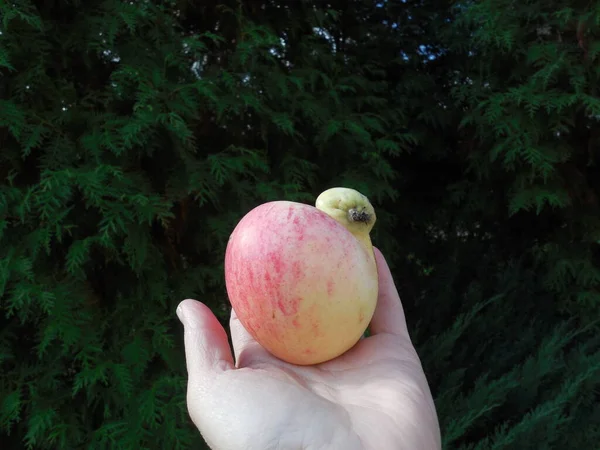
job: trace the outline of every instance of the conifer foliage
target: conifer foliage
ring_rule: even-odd
[[[66,1],[0,1],[0,441],[6,449],[201,449],[204,443],[187,416],[185,396],[186,377],[180,326],[173,311],[180,300],[191,297],[207,302],[226,325],[229,313],[223,279],[223,257],[227,239],[238,220],[260,202],[281,199],[312,203],[319,192],[334,185],[351,186],[370,196],[379,214],[373,240],[392,264],[413,336],[437,403],[445,449],[593,449],[600,438],[600,236],[599,103],[600,11],[592,2],[412,1],[126,1],[110,0]]]

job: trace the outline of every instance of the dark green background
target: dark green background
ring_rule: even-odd
[[[0,0],[0,440],[3,449],[190,449],[204,446],[186,411],[182,331],[174,313],[179,300],[191,297],[207,302],[226,324],[228,315],[222,263],[226,241],[240,217],[264,201],[283,199],[311,203],[322,190],[337,185],[352,187],[369,196],[379,213],[373,240],[390,262],[402,297],[413,341],[421,355],[437,406],[446,449],[593,449],[600,441],[600,343],[597,321],[600,315],[600,97],[600,6],[595,1],[278,1],[56,1]]]

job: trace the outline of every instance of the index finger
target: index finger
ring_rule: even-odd
[[[376,261],[379,280],[379,294],[376,308],[370,324],[370,328],[371,334],[375,334],[386,333],[396,335],[408,336],[408,331],[404,312],[398,292],[388,265],[383,255],[380,250],[374,247],[374,252]]]

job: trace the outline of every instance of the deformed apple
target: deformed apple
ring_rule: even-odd
[[[374,312],[378,296],[378,279],[376,263],[369,234],[376,220],[374,208],[365,196],[353,189],[335,187],[320,193],[314,206],[288,201],[274,201],[259,205],[243,217],[230,236],[225,255],[225,279],[229,299],[240,321],[252,336],[269,352],[285,362],[301,365],[318,364],[341,355],[356,344],[367,328]]]

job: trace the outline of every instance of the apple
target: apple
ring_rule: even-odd
[[[369,234],[376,220],[375,212],[367,197],[352,189],[336,187],[327,190],[320,194],[314,206],[290,201],[273,201],[259,205],[246,214],[237,225],[230,236],[225,255],[225,280],[229,300],[240,321],[257,342],[279,359],[296,365],[313,365],[338,357],[356,344],[367,329],[374,312],[378,296],[378,281],[377,268]]]

